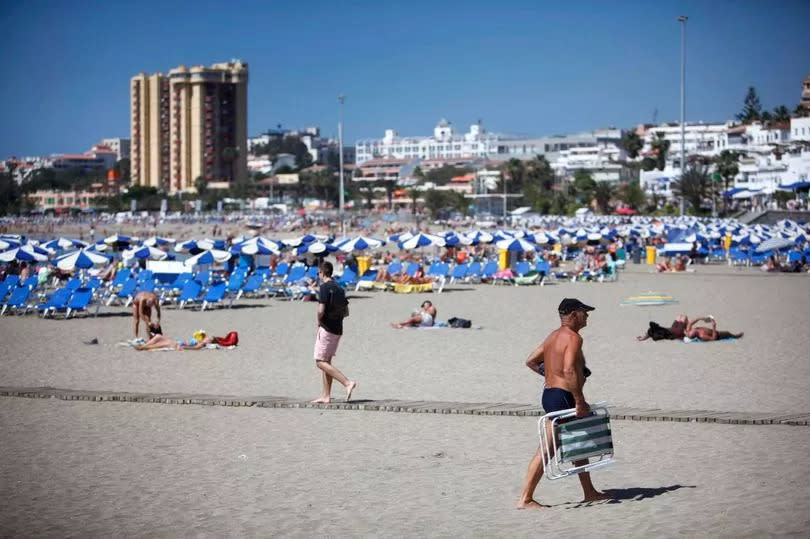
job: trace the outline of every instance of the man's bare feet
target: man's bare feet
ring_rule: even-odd
[[[516,507],[516,509],[545,509],[550,506],[543,505],[539,503],[532,499],[527,502],[522,500],[519,503]]]
[[[402,329],[402,326],[397,323],[390,323],[391,327],[395,329]]]
[[[595,491],[594,493],[589,494],[585,496],[583,502],[593,502],[597,501],[608,500],[612,498],[609,495]]]
[[[332,401],[330,397],[320,397],[320,398],[310,401],[311,403],[320,404],[318,403],[324,404],[328,404]]]
[[[349,402],[351,398],[352,394],[352,393],[356,388],[358,384],[354,381],[350,381],[349,384],[346,389],[347,391],[346,402]]]

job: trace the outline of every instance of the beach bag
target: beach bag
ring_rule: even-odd
[[[471,328],[472,324],[470,320],[465,319],[461,318],[454,317],[447,320],[450,327],[457,328]]]
[[[238,346],[238,332],[234,331],[230,331],[225,337],[215,337],[214,342],[218,345],[223,347]]]

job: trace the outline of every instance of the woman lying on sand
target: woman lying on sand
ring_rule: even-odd
[[[669,328],[661,326],[655,322],[650,321],[650,326],[644,335],[635,337],[639,341],[643,341],[651,338],[656,341],[661,340],[677,340],[684,339],[706,341],[710,341],[731,338],[742,338],[745,333],[741,332],[736,334],[728,331],[719,331],[716,327],[716,321],[712,315],[704,317],[696,317],[690,321],[686,315],[679,315]],[[699,326],[695,325],[702,321],[709,322],[713,325],[711,328]]]
[[[200,350],[212,344],[223,346],[236,346],[238,343],[238,334],[235,332],[231,332],[225,337],[206,336],[201,330],[187,340],[175,340],[160,334],[154,335],[147,343],[133,347],[137,350],[142,351],[165,349],[171,349],[179,351],[184,350]]]

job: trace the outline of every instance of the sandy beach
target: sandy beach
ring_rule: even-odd
[[[454,416],[303,410],[281,410],[118,403],[105,404],[0,398],[0,419],[4,432],[0,478],[3,484],[1,530],[3,536],[77,536],[224,537],[228,536],[443,537],[506,537],[566,534],[574,537],[613,536],[768,536],[805,533],[810,523],[810,503],[806,495],[810,469],[799,463],[810,440],[808,428],[665,423],[613,422],[618,464],[593,476],[596,485],[617,498],[613,502],[583,506],[577,479],[541,482],[537,498],[553,507],[543,511],[513,510],[528,457],[536,444],[535,418]]]
[[[617,496],[618,502],[578,508],[581,493],[576,479],[542,483],[537,497],[555,507],[536,516],[513,510],[536,439],[536,418],[443,416],[358,412],[70,402],[4,398],[0,400],[0,425],[5,433],[0,464],[5,510],[0,527],[3,535],[268,536],[380,536],[525,536],[544,530],[584,535],[673,535],[750,536],[805,533],[808,528],[807,486],[810,470],[800,452],[810,441],[810,430],[802,427],[613,422],[618,466],[594,475],[596,484]],[[439,296],[351,293],[351,314],[335,364],[360,383],[356,398],[536,403],[542,382],[523,365],[527,353],[559,322],[554,310],[562,297],[576,297],[597,308],[583,331],[587,361],[594,374],[585,387],[586,398],[623,406],[686,410],[804,413],[810,410],[808,348],[807,275],[773,275],[721,266],[698,266],[696,273],[659,275],[632,263],[616,283],[561,283],[540,287],[455,285]],[[236,350],[142,353],[115,345],[132,335],[130,314],[121,307],[103,308],[98,316],[63,321],[11,316],[0,320],[4,351],[0,364],[0,385],[125,391],[287,396],[304,399],[317,397],[321,382],[312,360],[316,304],[250,298],[230,308],[201,313],[165,308],[163,326],[169,336],[181,338],[202,327],[216,335],[238,330],[241,344]],[[679,313],[716,316],[720,329],[746,332],[743,340],[711,343],[635,342],[650,320],[668,324]],[[393,330],[388,323],[405,318],[427,296],[436,303],[441,321],[455,315],[471,319],[481,330]],[[650,290],[671,293],[680,303],[661,307],[620,307],[621,299]],[[95,336],[100,345],[81,344]]]

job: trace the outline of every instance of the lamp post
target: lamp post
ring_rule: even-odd
[[[688,16],[679,16],[678,20],[681,24],[681,75],[680,108],[680,128],[681,170],[681,182],[683,181],[683,177],[685,170],[686,151],[685,146],[685,27]],[[684,216],[684,199],[681,194],[680,203],[680,215]]]
[[[339,94],[338,99],[340,106],[340,118],[338,127],[339,149],[339,216],[341,224],[341,234],[345,236],[344,207],[344,167],[343,144],[343,125],[344,111],[343,113],[345,96],[341,94]]]

